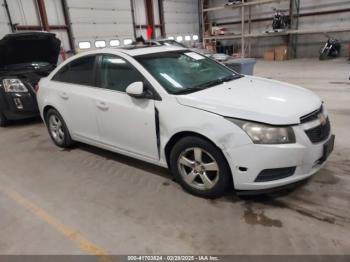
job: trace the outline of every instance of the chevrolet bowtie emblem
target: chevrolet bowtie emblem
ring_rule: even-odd
[[[326,125],[327,121],[327,120],[326,116],[322,113],[318,115],[318,117],[322,126]]]

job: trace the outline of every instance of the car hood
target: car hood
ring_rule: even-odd
[[[288,125],[301,123],[299,118],[320,108],[322,103],[319,97],[312,92],[303,88],[285,83],[256,77],[251,77],[245,76],[245,77],[197,92],[185,95],[178,96],[177,99],[180,104],[215,113],[223,116],[248,120],[271,124],[272,125]]]
[[[56,65],[58,60],[60,49],[61,41],[56,38],[55,34],[44,32],[29,32],[27,33],[23,33],[7,34],[4,38],[0,40],[0,67],[5,67],[9,65],[22,64],[34,62],[46,62],[51,64]]]

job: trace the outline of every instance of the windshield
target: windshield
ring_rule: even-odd
[[[184,51],[158,53],[135,57],[158,81],[170,94],[180,94],[189,93],[202,90],[219,84],[227,81],[231,81],[243,76],[237,74],[225,67],[214,61],[194,52],[188,50]]]

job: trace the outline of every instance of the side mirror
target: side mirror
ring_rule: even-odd
[[[133,83],[132,83],[127,87],[126,92],[129,96],[136,98],[152,98],[152,94],[147,90],[145,90],[143,82],[135,82]]]
[[[144,87],[143,82],[135,82],[133,83],[132,83],[127,87],[126,92],[129,96],[139,98],[144,94]]]

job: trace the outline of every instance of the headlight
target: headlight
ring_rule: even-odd
[[[295,143],[296,141],[295,135],[292,127],[280,127],[263,124],[229,118],[225,118],[228,120],[236,124],[244,130],[252,140],[256,144],[288,144]]]
[[[28,90],[24,84],[18,79],[4,79],[3,82],[3,84],[5,92],[17,93],[21,93],[28,92]]]

